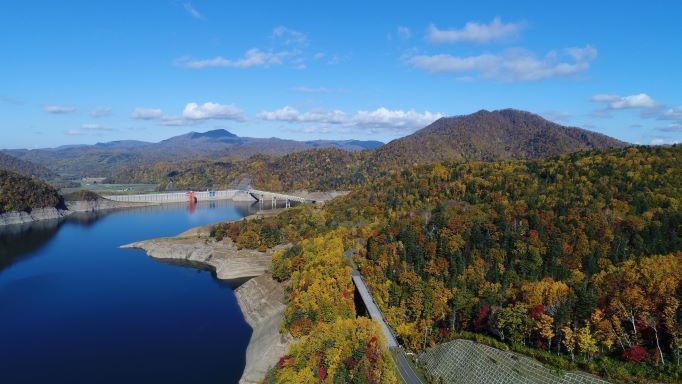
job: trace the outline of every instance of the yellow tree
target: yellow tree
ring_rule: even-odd
[[[570,355],[572,360],[574,360],[574,355],[576,347],[576,335],[572,328],[571,328],[569,323],[569,325],[562,327],[563,338],[562,343]]]
[[[555,335],[554,328],[554,318],[542,312],[539,316],[537,316],[534,322],[534,328],[547,342],[547,346],[549,352],[551,349],[551,341]]]
[[[591,327],[588,321],[583,327],[577,330],[576,335],[576,342],[579,350],[591,359],[597,351],[597,344],[596,339],[592,336]]]

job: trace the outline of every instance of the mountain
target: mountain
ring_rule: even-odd
[[[48,178],[54,176],[54,174],[50,170],[43,166],[38,165],[28,161],[23,160],[0,151],[0,169],[3,169],[13,171],[25,176],[31,177]]]
[[[336,141],[331,140],[299,141],[274,138],[258,138],[240,137],[224,129],[218,129],[205,132],[191,132],[154,143],[129,140],[115,141],[90,145],[76,145],[45,149],[25,150],[5,150],[6,153],[18,158],[45,166],[54,172],[64,176],[110,176],[134,166],[146,166],[159,162],[191,161],[201,159],[211,160],[222,159],[244,160],[256,154],[280,156],[295,152],[318,148],[336,148],[348,151],[356,151],[375,148],[384,143],[374,141],[344,140]]]
[[[393,141],[377,149],[365,166],[369,174],[390,169],[402,169],[403,167],[448,160],[461,162],[476,161],[522,160],[551,157],[566,153],[592,149],[601,149],[623,147],[626,143],[601,134],[577,128],[559,125],[529,112],[510,109],[493,111],[482,110],[469,115],[442,118],[411,135]]]

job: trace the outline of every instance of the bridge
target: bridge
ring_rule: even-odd
[[[299,196],[289,195],[279,193],[250,189],[231,189],[227,190],[215,190],[184,192],[154,193],[146,194],[124,195],[108,195],[103,197],[113,201],[143,203],[155,203],[159,204],[168,203],[186,202],[190,197],[190,192],[199,201],[222,200],[245,201],[258,201],[262,209],[264,201],[271,201],[272,207],[275,208],[278,202],[283,202],[288,209],[292,201],[302,203],[306,202],[305,198]]]
[[[249,189],[248,192],[253,198],[257,200],[262,208],[265,201],[271,200],[272,208],[275,208],[278,200],[281,201],[285,201],[285,207],[289,209],[291,201],[300,202],[298,203],[303,203],[307,200],[302,197],[271,192],[257,190],[253,189]]]
[[[359,272],[355,269],[352,274],[352,279],[369,313],[370,317],[381,325],[382,332],[387,340],[387,346],[393,357],[402,380],[405,384],[422,384],[422,383],[407,360],[404,349],[400,346],[391,330],[386,323],[382,314],[373,299]]]

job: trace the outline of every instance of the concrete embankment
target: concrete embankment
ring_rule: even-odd
[[[284,355],[293,339],[289,336],[280,334],[279,326],[283,319],[285,306],[285,285],[274,280],[268,271],[271,264],[272,253],[281,247],[266,252],[238,249],[229,238],[218,242],[209,237],[211,225],[191,229],[173,238],[162,238],[138,242],[122,246],[122,248],[132,248],[145,250],[149,256],[161,260],[197,265],[213,269],[218,279],[232,279],[255,276],[234,291],[246,322],[252,327],[253,331],[246,353],[246,365],[240,383],[257,383],[263,380],[268,369],[276,364],[279,358]]]

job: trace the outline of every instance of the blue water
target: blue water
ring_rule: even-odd
[[[249,206],[228,202],[200,203],[192,213],[184,204],[113,212],[99,217],[74,218],[60,223],[52,222],[0,231],[0,383],[236,383],[244,369],[246,348],[251,332],[241,313],[232,290],[239,282],[226,283],[216,280],[210,272],[159,262],[148,257],[143,251],[117,248],[123,244],[156,237],[177,235],[191,227],[224,220],[241,218],[249,213]]]

